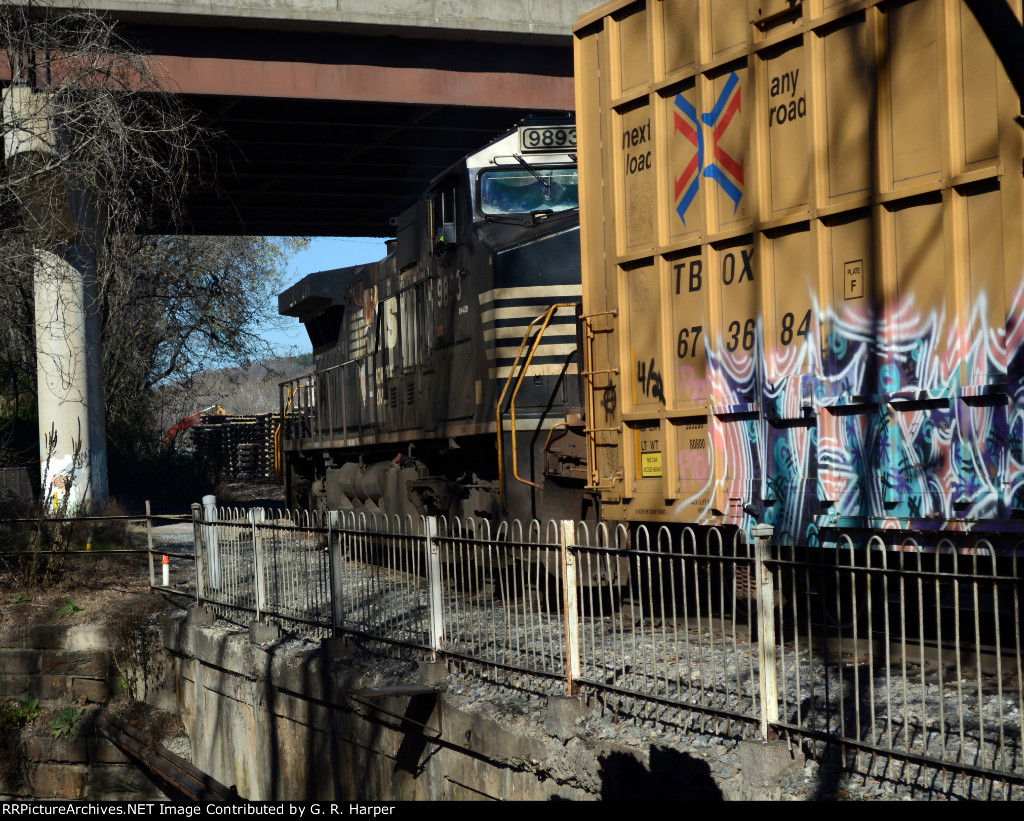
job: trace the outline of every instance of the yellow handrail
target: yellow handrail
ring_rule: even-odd
[[[500,499],[501,506],[505,508],[505,479],[503,461],[503,437],[502,406],[533,329],[538,323],[543,322],[538,332],[518,378],[510,402],[510,411],[513,434],[512,439],[512,475],[517,481],[535,487],[540,487],[537,483],[524,479],[518,475],[516,429],[515,400],[545,331],[559,308],[576,308],[578,303],[557,303],[551,305],[544,313],[533,320],[528,326],[505,385],[496,406],[498,463]]]
[[[282,477],[283,447],[283,440],[282,433],[285,420],[293,401],[301,388],[309,386],[297,385],[294,390],[290,384],[285,385],[287,391],[288,397],[285,407],[282,412],[280,420],[274,433],[274,449],[275,471],[280,480]]]

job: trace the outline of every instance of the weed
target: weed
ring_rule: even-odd
[[[135,607],[127,605],[114,612],[110,618],[107,629],[111,642],[115,664],[121,674],[120,689],[129,702],[136,702],[144,699],[153,661],[152,648],[159,639],[152,634],[152,627]],[[143,692],[138,692],[141,685]]]
[[[39,716],[44,711],[39,705],[39,698],[33,698],[16,703],[10,702],[0,702],[0,782],[8,788],[25,780],[25,767],[24,742],[21,735],[22,728],[28,723]]]
[[[33,720],[45,711],[39,705],[39,698],[33,698],[19,702],[19,706],[17,712],[21,719],[23,724]]]
[[[79,724],[85,711],[85,707],[76,709],[72,707],[68,707],[61,710],[57,715],[56,719],[51,721],[52,733],[53,738],[57,739],[73,735],[77,732]]]
[[[75,479],[76,472],[81,463],[81,441],[71,440],[71,460],[67,470],[62,470],[51,475],[51,463],[57,452],[57,432],[52,424],[50,432],[43,437],[46,459],[42,474],[42,486],[47,489],[40,497],[34,517],[36,521],[30,535],[28,548],[33,555],[24,568],[24,580],[29,589],[51,584],[64,573],[65,558],[62,554],[69,550],[74,522],[66,519],[69,514],[70,491]],[[83,511],[73,511],[80,515]]]
[[[17,604],[32,601],[32,598],[26,594],[21,592],[18,592],[11,597],[9,601],[10,604]]]
[[[9,702],[0,702],[0,735],[6,735],[18,732],[25,722],[18,706]]]
[[[21,708],[10,702],[0,702],[0,782],[6,787],[25,781],[25,765],[24,744],[21,734],[21,730],[27,720]]]
[[[69,616],[82,611],[86,608],[69,599],[64,601],[64,603],[57,611],[59,615],[65,616]]]

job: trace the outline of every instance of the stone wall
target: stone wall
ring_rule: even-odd
[[[92,708],[83,719],[84,726],[74,738],[53,739],[48,727],[38,727],[23,737],[25,770],[19,783],[0,783],[0,799],[48,799],[122,801],[153,800],[167,800],[165,796],[113,743],[92,733],[91,723],[100,708]]]
[[[6,751],[18,761],[9,761],[0,778],[0,800],[25,799],[153,800],[166,798],[115,745],[92,732],[92,722],[99,711],[120,688],[121,674],[115,663],[107,628],[94,625],[34,624],[10,622],[0,630],[0,700],[18,702],[38,698],[40,707],[82,707],[86,708],[75,736],[55,739],[50,724],[42,718],[32,723],[18,738],[4,739],[14,746]],[[154,662],[148,689],[152,700],[175,708],[173,682],[155,675],[161,664]]]
[[[80,701],[98,703],[108,700],[117,687],[120,677],[113,662],[108,635],[105,628],[96,626],[73,626],[57,624],[26,624],[14,622],[0,632],[0,698],[21,700],[31,698],[53,701]]]

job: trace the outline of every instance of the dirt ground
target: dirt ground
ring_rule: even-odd
[[[148,563],[146,556],[108,556],[98,552],[91,554],[75,553],[64,558],[64,566],[48,585],[31,587],[26,584],[24,569],[18,560],[0,554],[0,559],[7,567],[0,567],[0,631],[9,623],[32,624],[105,622],[113,613],[129,608],[156,613],[169,605],[163,595],[150,593]]]

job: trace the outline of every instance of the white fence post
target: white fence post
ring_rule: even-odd
[[[761,524],[754,526],[752,531],[755,542],[755,555],[758,637],[759,675],[762,737],[765,741],[769,740],[770,725],[779,722],[776,662],[775,616],[774,609],[775,601],[773,577],[766,561],[770,556],[770,545],[774,530],[773,526]]]
[[[444,647],[444,628],[442,608],[441,583],[441,567],[438,542],[436,542],[437,528],[437,517],[428,517],[425,522],[426,550],[429,588],[429,610],[430,626],[431,660],[437,662],[437,655]]]
[[[247,516],[252,526],[252,533],[254,556],[254,565],[256,601],[256,620],[261,622],[266,606],[266,588],[264,574],[264,569],[266,565],[263,547],[262,533],[258,525],[265,521],[265,508],[254,508],[249,510]]]
[[[210,524],[204,525],[204,537],[205,557],[209,574],[210,587],[214,590],[219,590],[221,586],[221,570],[218,546],[216,496],[208,495],[202,498],[203,512],[203,520]]]
[[[580,676],[579,611],[578,613],[576,555],[569,547],[575,544],[575,529],[573,520],[561,520],[560,525],[560,538],[565,627],[566,632],[567,694],[571,696],[576,692],[576,682]]]

